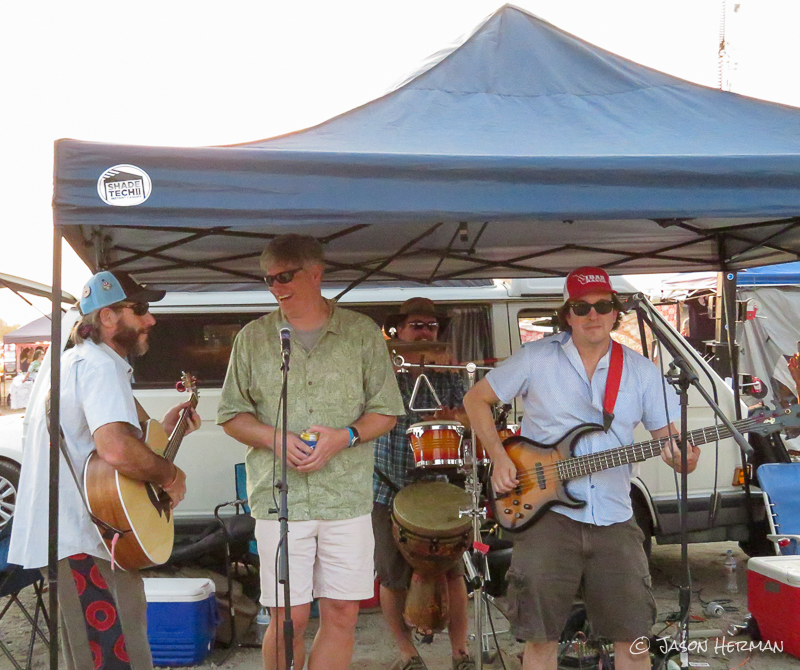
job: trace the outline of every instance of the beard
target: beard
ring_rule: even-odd
[[[142,356],[147,352],[149,345],[147,337],[148,331],[127,326],[121,325],[116,333],[112,336],[112,340],[127,351],[129,356]]]

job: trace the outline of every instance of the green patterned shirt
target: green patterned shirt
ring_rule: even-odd
[[[307,353],[293,332],[288,389],[288,429],[298,434],[314,424],[338,428],[347,427],[365,413],[400,416],[405,412],[385,341],[378,327],[369,317],[330,304],[331,314],[315,347]],[[218,410],[217,423],[222,424],[242,413],[251,413],[263,424],[276,426],[282,378],[279,333],[282,316],[279,310],[246,325],[236,336]],[[306,474],[288,468],[289,520],[340,520],[370,514],[372,504],[373,441],[367,441],[339,452],[321,470]],[[273,458],[273,450],[248,448],[246,460],[249,505],[254,519],[278,518],[270,509],[276,507],[277,492],[273,488],[273,461],[276,482],[280,475],[280,461]]]

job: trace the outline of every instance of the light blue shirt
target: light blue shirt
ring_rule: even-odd
[[[570,430],[582,423],[603,423],[603,406],[610,356],[610,349],[599,362],[591,380],[587,376],[583,363],[569,333],[561,333],[538,341],[527,343],[502,364],[487,374],[486,378],[500,401],[507,404],[518,396],[522,396],[524,412],[521,435],[544,444],[552,444],[558,441]],[[575,446],[575,456],[599,452],[633,443],[633,431],[640,422],[650,431],[662,428],[671,422],[678,423],[680,416],[678,396],[672,387],[666,383],[657,367],[643,356],[623,345],[623,369],[619,392],[614,411],[615,417],[608,434],[601,430],[583,436]],[[571,480],[566,485],[570,494],[588,504],[583,508],[571,509],[558,505],[551,509],[578,521],[602,526],[627,521],[632,515],[629,492],[632,465],[623,465]]]

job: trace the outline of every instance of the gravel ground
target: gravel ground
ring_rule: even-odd
[[[714,543],[690,546],[690,564],[692,571],[692,631],[701,634],[705,631],[725,631],[729,624],[741,624],[747,612],[746,579],[746,558],[735,543]],[[692,667],[706,667],[715,670],[741,667],[757,670],[800,670],[800,660],[786,654],[765,650],[737,651],[733,645],[737,642],[746,644],[749,638],[725,636],[721,639],[693,638],[693,652],[689,658]],[[396,655],[383,624],[380,612],[376,610],[362,611],[357,629],[356,646],[351,667],[364,670],[381,670],[389,665]],[[676,586],[680,573],[680,548],[676,546],[654,546],[651,565],[660,621],[678,609],[678,590]],[[223,648],[215,648],[201,667],[231,670],[258,670],[262,667],[259,649],[239,648],[232,652]],[[0,639],[17,653],[26,646],[28,624],[13,607],[3,620],[0,629]],[[437,635],[432,644],[419,646],[421,653],[431,670],[450,668],[447,635]],[[728,549],[733,549],[740,563],[738,594],[726,594],[722,563]],[[520,669],[519,654],[521,647],[507,632],[497,635],[507,670]],[[703,619],[701,602],[712,600],[722,603],[726,611],[721,618]],[[33,668],[48,668],[48,655],[44,644],[36,643]],[[667,623],[661,623],[653,631],[667,636],[671,630]],[[10,662],[3,655],[0,659],[0,670],[12,669]],[[495,627],[501,631],[506,627],[502,617],[495,615]],[[501,661],[497,658],[483,667],[502,668]],[[250,629],[249,639],[254,641],[258,633],[256,625]],[[307,634],[312,637],[316,627],[314,622]],[[25,593],[26,604],[32,601],[30,593]]]

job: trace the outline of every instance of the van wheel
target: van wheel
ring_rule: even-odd
[[[4,461],[0,460],[0,531],[8,524],[9,524],[14,514],[20,475],[20,469],[18,465],[9,461]]]
[[[739,546],[748,557],[775,556],[775,545],[766,537],[770,530],[767,520],[757,522],[750,528],[748,539],[739,541]]]
[[[642,531],[644,535],[643,547],[649,563],[651,553],[652,545],[653,525],[649,509],[639,493],[637,493],[631,495],[633,514],[636,522]]]

